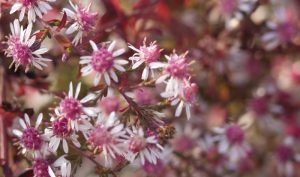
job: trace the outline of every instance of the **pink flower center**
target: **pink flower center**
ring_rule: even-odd
[[[90,136],[89,134],[88,142],[94,146],[100,148],[100,149],[106,144],[112,143],[112,139],[111,135],[106,128],[101,124],[97,124],[94,129],[90,131]]]
[[[66,118],[74,120],[79,118],[82,111],[82,106],[80,102],[76,99],[72,98],[66,98],[61,102],[60,106],[61,110],[64,114]]]
[[[237,125],[233,125],[229,127],[228,127],[226,131],[226,136],[229,141],[231,144],[235,144],[242,143],[244,139],[244,132],[241,128],[241,127]]]
[[[279,34],[282,41],[287,42],[291,40],[296,34],[297,32],[293,25],[291,23],[287,22],[285,23],[284,23],[279,26],[278,27],[277,29]]]
[[[141,58],[145,61],[146,64],[148,64],[152,62],[154,62],[158,60],[160,56],[160,50],[158,46],[159,45],[151,44],[149,47],[143,46],[140,47],[140,52],[141,50],[140,54]]]
[[[129,150],[133,152],[133,153],[137,153],[144,149],[146,146],[146,142],[144,138],[143,137],[139,137],[137,136],[132,138],[131,138],[129,142]]]
[[[97,13],[90,13],[82,9],[79,9],[77,14],[78,21],[80,25],[82,30],[85,31],[91,31],[95,24],[95,19],[97,15]]]
[[[113,60],[112,53],[110,52],[105,48],[101,48],[97,51],[94,51],[92,57],[92,61],[91,63],[94,70],[101,73],[105,72],[111,69],[114,63],[113,64]]]
[[[186,64],[184,56],[170,56],[172,57],[168,62],[168,66],[166,68],[166,72],[173,76],[178,78],[181,79],[186,78],[188,75],[187,64]]]
[[[289,147],[284,145],[280,145],[277,149],[277,152],[276,152],[278,159],[282,162],[286,162],[292,160],[294,155],[293,150]]]
[[[235,10],[237,7],[237,1],[235,0],[219,0],[221,1],[220,3],[222,12],[227,15],[230,14],[232,14]]]
[[[21,2],[23,6],[28,7],[29,6],[33,6],[33,4],[34,4],[39,0],[20,0],[20,2]]]
[[[152,95],[150,91],[145,89],[137,89],[134,91],[134,95],[135,101],[139,104],[143,105],[147,105],[151,104],[151,103],[153,99]]]
[[[113,112],[118,112],[119,110],[119,101],[116,97],[110,96],[112,97],[106,97],[102,98],[102,99],[99,104],[100,107],[103,112],[107,115],[108,115]]]
[[[68,137],[70,135],[71,131],[71,129],[69,129],[68,124],[68,119],[66,118],[62,118],[64,119],[58,119],[54,121],[53,121],[52,125],[53,129],[53,134],[59,137]]]
[[[196,84],[194,83],[191,84],[186,86],[185,86],[183,91],[184,97],[187,102],[193,102],[195,99],[197,92],[198,88]]]
[[[37,129],[33,128],[29,128],[25,129],[22,136],[20,140],[21,144],[27,149],[33,150],[37,150],[41,149],[42,143],[41,135],[40,134]]]
[[[28,46],[26,45],[15,42],[12,41],[12,45],[13,43],[14,45],[12,49],[12,55],[16,63],[20,64],[25,66],[32,63],[32,54]]]
[[[33,167],[34,176],[37,177],[50,177],[49,173],[48,172],[48,168],[49,164],[46,160],[42,159],[35,159]]]

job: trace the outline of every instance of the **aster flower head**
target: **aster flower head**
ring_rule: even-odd
[[[175,51],[169,56],[165,56],[168,61],[167,63],[156,62],[152,63],[152,67],[155,68],[163,68],[164,72],[162,76],[161,76],[156,80],[156,84],[162,83],[164,82],[166,83],[166,87],[165,91],[166,93],[174,95],[175,97],[180,93],[183,91],[184,85],[190,75],[188,71],[188,65],[186,60],[186,56],[188,52],[185,53],[180,55],[176,54]]]
[[[102,113],[104,113],[104,115],[108,116],[113,112],[118,112],[120,107],[120,103],[118,99],[114,96],[106,96],[108,97],[104,97],[100,100],[99,105],[100,108]]]
[[[143,42],[143,45],[138,49],[133,46],[129,44],[129,48],[130,48],[136,52],[133,56],[129,58],[133,63],[132,69],[135,69],[139,67],[144,63],[145,65],[145,67],[142,73],[142,77],[141,75],[142,80],[146,80],[150,77],[149,76],[150,71],[153,77],[153,71],[151,65],[151,63],[159,61],[161,49],[159,47],[156,43],[156,41],[150,43],[148,47],[146,44],[146,37]]]
[[[140,159],[141,164],[144,165],[146,161],[150,162],[151,163],[156,164],[159,158],[160,160],[161,156],[161,152],[163,148],[158,142],[156,135],[149,132],[150,133],[144,133],[144,130],[140,127],[138,128],[134,126],[130,128],[127,128],[127,132],[128,134],[124,143],[125,143],[128,149],[128,153],[125,156],[126,159],[132,162],[136,159]]]
[[[296,36],[298,32],[297,25],[297,17],[296,12],[294,12],[292,8],[279,8],[275,10],[274,15],[275,16],[273,21],[268,21],[267,26],[270,30],[271,31],[265,33],[261,38],[262,42],[264,43],[267,50],[271,50],[277,47],[282,44],[285,44],[292,41],[295,36]]]
[[[11,34],[8,38],[8,39],[7,43],[8,47],[5,52],[6,56],[8,57],[12,57],[13,61],[10,66],[11,68],[15,63],[15,71],[17,70],[19,66],[21,66],[25,67],[25,69],[26,73],[29,69],[31,65],[41,70],[43,69],[42,67],[48,66],[44,63],[47,61],[51,61],[51,60],[43,57],[40,55],[45,53],[49,50],[46,48],[37,49],[33,47],[33,45],[36,40],[36,36],[31,36],[32,28],[32,23],[29,23],[26,29],[23,29],[23,27],[17,19],[14,22],[10,24]]]
[[[147,88],[138,88],[136,89],[132,92],[127,92],[126,95],[131,98],[137,103],[144,106],[149,105],[154,102],[154,96],[153,91]]]
[[[10,13],[11,14],[15,13],[17,11],[21,11],[19,15],[19,19],[21,22],[24,18],[26,12],[27,14],[29,23],[34,22],[36,21],[37,17],[42,18],[43,14],[45,14],[50,10],[52,9],[51,4],[50,6],[49,2],[54,2],[57,0],[17,0],[12,7]]]
[[[44,140],[44,139],[41,132],[38,130],[39,126],[41,123],[43,118],[43,114],[39,114],[39,115],[37,118],[35,125],[33,127],[31,124],[29,116],[26,114],[24,114],[25,122],[23,119],[19,119],[19,122],[23,130],[24,131],[22,131],[15,129],[14,128],[13,132],[19,139],[19,143],[18,143],[22,149],[22,151],[21,151],[23,154],[32,152],[34,157],[35,156],[38,155],[41,150],[43,150]]]
[[[55,175],[53,171],[50,166],[49,162],[46,159],[42,158],[38,157],[40,158],[35,158],[33,162],[33,171],[34,177],[55,177]]]
[[[81,83],[77,84],[77,86],[75,92],[73,90],[73,84],[74,83],[70,82],[68,95],[61,101],[59,106],[55,110],[57,116],[66,118],[69,121],[71,129],[78,131],[85,123],[87,127],[90,124],[85,120],[86,118],[95,116],[98,111],[98,109],[93,107],[85,107],[84,104],[96,98],[96,95],[92,94],[88,94],[88,95],[81,99],[78,99],[81,87]],[[81,127],[80,124],[84,124]]]
[[[245,140],[245,130],[238,124],[232,124],[226,126],[222,128],[216,128],[214,129],[216,133],[220,133],[214,138],[219,141],[218,145],[218,149],[219,153],[223,154],[227,156],[228,156],[229,160],[230,161],[232,166],[236,166],[238,161],[241,159],[246,157],[249,151],[250,152],[251,151],[250,147],[246,141]]]
[[[112,163],[112,159],[116,159],[118,155],[124,155],[123,143],[123,139],[121,138],[125,135],[124,125],[119,122],[118,118],[114,112],[113,112],[108,116],[110,117],[103,117],[100,113],[98,116],[96,124],[93,128],[89,131],[87,140],[90,145],[90,147],[96,152],[100,152],[102,156],[103,155],[105,160],[105,164],[107,165]]]
[[[77,141],[78,135],[74,133],[76,132],[69,127],[69,121],[68,119],[64,117],[60,118],[53,117],[51,118],[52,124],[51,122],[51,127],[45,129],[45,136],[48,138],[49,142],[49,148],[52,152],[56,152],[60,144],[61,141],[62,143],[64,152],[67,153],[69,152],[68,141],[69,139],[76,147],[80,147],[80,144],[78,140]]]
[[[76,35],[72,42],[75,45],[77,45],[82,42],[82,38],[85,32],[86,33],[87,33],[93,30],[95,26],[96,16],[97,18],[97,13],[95,12],[90,12],[89,13],[92,2],[86,7],[84,8],[80,6],[73,4],[71,0],[69,0],[71,6],[74,10],[74,12],[66,8],[63,9],[64,12],[66,12],[67,16],[71,18],[73,20],[73,24],[68,27],[66,31],[66,34],[71,34],[75,32],[76,32]]]
[[[125,49],[119,49],[115,51],[113,51],[115,47],[116,43],[115,41],[111,42],[109,46],[107,47],[103,46],[100,48],[92,41],[90,41],[90,44],[93,50],[92,54],[89,56],[84,56],[80,57],[80,64],[86,65],[81,69],[82,76],[84,76],[88,75],[94,71],[96,73],[95,77],[93,81],[94,85],[98,85],[101,80],[102,76],[103,76],[105,81],[107,85],[111,85],[111,79],[116,82],[120,81],[119,80],[117,75],[116,74],[115,69],[116,69],[121,72],[125,72],[125,68],[121,65],[124,65],[128,63],[128,61],[123,59],[117,58],[125,52]]]
[[[161,94],[162,96],[171,100],[171,105],[174,106],[178,105],[177,106],[175,113],[175,116],[178,117],[180,116],[184,107],[185,107],[186,113],[187,118],[190,119],[191,117],[191,108],[195,101],[196,100],[198,88],[196,84],[195,83],[191,83],[187,81],[185,81],[183,88],[180,93],[176,96],[173,92],[164,92]]]

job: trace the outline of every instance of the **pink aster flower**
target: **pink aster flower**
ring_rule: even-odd
[[[144,63],[145,64],[145,68],[143,70],[141,78],[142,80],[146,80],[150,77],[149,76],[150,71],[152,76],[154,75],[152,68],[153,69],[150,64],[159,60],[160,56],[161,49],[159,47],[156,43],[156,41],[153,42],[149,44],[149,46],[146,45],[146,37],[143,42],[143,45],[138,49],[133,46],[129,44],[129,48],[130,48],[136,52],[133,56],[129,58],[133,63],[132,69],[135,69],[139,67]]]
[[[297,16],[295,12],[293,12],[292,8],[278,8],[274,13],[275,17],[274,21],[270,21],[267,23],[267,27],[271,30],[270,31],[264,34],[261,38],[262,42],[264,43],[267,50],[271,50],[282,44],[285,44],[289,42],[296,36],[298,32],[297,25]]]
[[[145,105],[149,105],[154,102],[154,96],[153,91],[147,88],[140,88],[136,89],[132,92],[126,92],[126,95],[131,98],[137,103],[144,106]]]
[[[149,134],[150,135],[145,134],[142,128],[138,128],[133,126],[132,128],[127,128],[127,132],[128,134],[124,143],[125,143],[128,149],[128,153],[125,156],[126,159],[132,162],[136,159],[140,159],[141,164],[144,165],[146,161],[150,162],[151,163],[156,164],[159,158],[160,160],[161,156],[161,152],[164,148],[159,144],[157,139],[155,135]]]
[[[185,107],[186,115],[189,120],[191,117],[191,108],[196,99],[197,95],[198,88],[196,84],[194,83],[185,82],[185,84],[182,91],[177,96],[173,95],[175,93],[169,92],[164,92],[161,94],[162,96],[171,100],[172,100],[171,103],[172,106],[177,106],[175,113],[175,116],[178,117],[180,116],[184,107]]]
[[[33,167],[32,165],[34,177],[56,177],[53,171],[50,166],[49,162],[46,159],[42,158],[38,157],[40,158],[35,158],[33,162]]]
[[[66,8],[63,9],[64,13],[65,11],[68,17],[69,16],[74,21],[72,25],[67,28],[66,33],[67,34],[71,34],[75,32],[77,32],[75,37],[72,42],[75,45],[77,45],[82,42],[82,38],[84,33],[87,33],[93,30],[94,29],[97,15],[97,14],[95,11],[94,13],[90,12],[91,3],[85,8],[83,8],[79,6],[73,4],[71,0],[69,0],[71,6],[74,10],[74,12]]]
[[[97,118],[96,125],[89,131],[87,140],[91,147],[92,148],[96,151],[100,152],[103,156],[105,160],[105,165],[109,165],[112,164],[112,159],[116,159],[118,155],[124,155],[123,142],[122,138],[126,132],[125,132],[123,123],[122,125],[118,119],[118,118],[114,112],[109,115],[109,117],[103,117],[100,113]]]
[[[51,61],[51,60],[43,57],[40,55],[45,53],[49,50],[47,48],[35,49],[33,46],[34,42],[35,44],[36,36],[31,36],[32,28],[32,23],[29,23],[29,24],[26,29],[23,30],[23,26],[21,26],[18,20],[14,20],[14,22],[10,24],[11,34],[8,38],[8,42],[7,40],[8,47],[5,52],[7,57],[11,57],[13,58],[13,62],[11,63],[10,68],[14,63],[15,65],[15,71],[17,70],[19,66],[24,66],[26,73],[29,69],[29,66],[33,65],[35,67],[41,70],[42,70],[42,66],[46,67],[47,65],[43,62],[47,61]]]
[[[73,85],[70,81],[68,95],[61,101],[59,106],[55,110],[56,115],[59,117],[63,117],[69,120],[71,130],[72,129],[73,130],[80,131],[87,130],[90,125],[90,124],[86,119],[97,115],[98,109],[94,107],[85,107],[84,104],[96,98],[96,95],[92,94],[88,94],[88,95],[81,99],[78,99],[81,87],[81,83],[78,84],[74,93],[73,89]]]
[[[52,117],[51,120],[52,120],[52,124],[50,128],[45,129],[45,136],[48,138],[49,142],[49,148],[52,152],[56,152],[60,144],[61,141],[62,143],[64,152],[67,153],[68,153],[69,150],[68,145],[68,140],[73,143],[76,147],[80,147],[80,144],[78,140],[77,141],[78,136],[69,126],[69,121],[68,119],[64,117],[62,118],[58,118]]]
[[[13,132],[19,139],[19,143],[18,143],[22,149],[22,151],[21,151],[23,154],[28,153],[32,153],[33,156],[38,156],[41,154],[42,150],[47,150],[44,146],[44,138],[38,128],[41,123],[43,118],[43,114],[39,114],[37,118],[36,122],[34,126],[31,126],[31,123],[28,115],[26,114],[24,115],[25,121],[23,119],[19,119],[19,122],[23,130],[24,131],[22,131],[15,129],[14,128]]]
[[[214,139],[218,140],[219,144],[218,145],[218,149],[219,153],[223,154],[227,156],[228,156],[230,162],[234,165],[236,165],[238,161],[242,158],[245,158],[250,151],[250,147],[247,142],[246,144],[245,137],[245,132],[240,125],[236,124],[233,124],[226,126],[223,128],[216,128],[215,131],[220,134]]]
[[[22,21],[24,17],[25,13],[27,13],[28,17],[28,21],[29,23],[37,21],[36,20],[36,16],[39,16],[37,17],[42,18],[43,14],[46,14],[49,10],[53,9],[52,8],[48,2],[54,2],[57,0],[17,0],[12,7],[10,13],[11,14],[15,13],[17,11],[21,11],[19,16],[19,20]]]
[[[113,112],[117,113],[118,111],[119,113],[120,103],[120,102],[118,98],[114,96],[105,96],[107,97],[102,97],[99,103],[99,106],[102,114],[103,112],[104,116],[108,116]]]
[[[81,68],[82,77],[88,75],[93,72],[92,71],[96,72],[96,74],[93,81],[94,85],[98,85],[101,80],[101,77],[104,76],[104,79],[107,85],[111,85],[111,79],[116,82],[118,82],[118,77],[115,72],[115,68],[116,69],[121,72],[125,72],[125,68],[121,65],[125,65],[129,61],[122,59],[115,58],[123,54],[125,51],[125,49],[119,49],[115,51],[113,51],[114,48],[116,43],[115,41],[111,42],[108,48],[104,47],[98,48],[96,44],[92,41],[90,41],[90,44],[93,50],[93,52],[91,56],[84,56],[80,57],[80,64],[87,65]]]
[[[166,87],[165,92],[173,95],[176,96],[181,92],[183,91],[184,85],[184,84],[187,80],[189,76],[188,68],[188,64],[186,62],[186,58],[187,52],[183,54],[179,55],[174,52],[174,53],[169,56],[165,56],[168,61],[167,63],[158,62],[154,62],[150,64],[152,69],[153,68],[162,68],[164,69],[163,73],[164,72],[162,76],[161,76],[156,80],[156,84],[162,83],[164,82],[166,83]]]

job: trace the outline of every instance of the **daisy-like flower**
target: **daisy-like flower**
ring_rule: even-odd
[[[171,103],[172,106],[178,105],[175,112],[175,116],[178,117],[180,116],[184,107],[185,107],[186,115],[189,120],[191,117],[191,108],[196,99],[198,87],[197,86],[195,83],[192,83],[186,82],[184,87],[181,93],[180,93],[175,97],[171,94],[167,92],[162,93],[162,96],[168,98],[172,100]]]
[[[80,100],[78,98],[80,91],[81,87],[81,83],[78,84],[74,93],[73,89],[73,85],[70,81],[68,95],[61,101],[59,107],[55,108],[55,112],[58,117],[63,117],[69,120],[70,126],[72,130],[76,130],[77,131],[81,130],[86,129],[90,126],[90,123],[86,120],[90,117],[98,116],[97,115],[98,109],[94,107],[85,107],[84,104],[96,98],[96,95],[92,94],[89,94]]]
[[[121,65],[125,65],[129,62],[123,59],[117,59],[116,57],[120,56],[121,55],[125,52],[125,49],[119,49],[115,51],[113,51],[114,47],[115,47],[116,43],[115,41],[111,42],[108,48],[104,47],[98,48],[96,44],[92,41],[90,41],[90,44],[93,50],[93,52],[91,56],[84,56],[80,57],[81,61],[80,60],[80,64],[86,64],[86,66],[82,67],[81,72],[83,77],[84,76],[88,75],[93,72],[91,71],[97,72],[93,81],[94,85],[98,85],[101,80],[101,77],[104,76],[105,81],[107,85],[111,85],[111,79],[116,82],[118,82],[118,78],[114,70],[115,69],[116,69],[121,72],[125,72],[125,68]]]
[[[45,53],[49,50],[46,48],[42,48],[38,49],[34,48],[33,47],[34,42],[35,44],[36,36],[31,36],[32,28],[32,23],[29,23],[29,24],[26,29],[23,30],[23,25],[22,27],[17,19],[12,23],[10,24],[11,34],[8,38],[7,45],[8,43],[8,47],[5,52],[5,53],[7,57],[13,57],[13,61],[10,66],[11,68],[14,63],[15,65],[15,71],[17,70],[19,66],[24,66],[26,72],[28,71],[30,66],[32,65],[37,68],[41,70],[42,70],[42,66],[46,67],[45,61],[51,61],[51,60],[43,57],[40,55]]]
[[[223,128],[218,128],[214,129],[216,133],[220,133],[219,134],[214,140],[218,140],[219,144],[218,145],[218,149],[219,153],[226,155],[229,159],[230,163],[232,163],[232,167],[233,166],[237,165],[238,161],[241,159],[246,157],[248,153],[251,149],[249,145],[246,143],[245,138],[245,133],[241,126],[237,124],[233,124],[226,126]]]
[[[193,128],[190,124],[187,124],[183,126],[180,124],[176,124],[176,133],[174,139],[172,139],[171,144],[172,142],[172,147],[175,151],[185,153],[183,152],[188,152],[192,150],[197,144],[197,142],[199,138],[200,133],[198,129],[197,128]]]
[[[73,144],[77,147],[80,147],[80,144],[78,140],[77,141],[78,135],[76,135],[74,131],[70,128],[68,124],[69,120],[66,118],[65,117],[59,118],[52,117],[51,119],[52,121],[52,125],[50,128],[46,129],[45,130],[45,135],[49,140],[49,148],[52,152],[56,152],[60,144],[61,141],[62,143],[64,152],[67,153],[69,152],[68,144],[67,140],[71,140]]]
[[[272,30],[264,34],[261,38],[262,42],[264,43],[267,50],[271,50],[282,44],[285,44],[289,42],[296,36],[298,32],[297,25],[297,16],[295,12],[290,8],[278,8],[280,9],[276,9],[274,13],[275,17],[274,22],[270,21],[267,23],[267,27]]]
[[[186,62],[186,58],[187,52],[183,54],[179,55],[174,52],[174,53],[169,56],[165,56],[168,61],[168,63],[157,62],[153,62],[150,64],[151,68],[155,69],[156,68],[163,68],[164,72],[162,76],[161,76],[156,80],[156,84],[162,83],[164,82],[166,83],[166,87],[165,92],[173,95],[176,97],[179,93],[183,91],[184,85],[184,84],[189,76],[188,68],[188,64]]]
[[[160,160],[161,156],[161,152],[164,148],[159,144],[157,139],[155,135],[149,134],[150,135],[145,134],[142,128],[138,128],[133,126],[132,128],[127,128],[127,131],[128,135],[126,135],[126,139],[124,142],[127,146],[129,153],[125,154],[126,159],[132,162],[136,159],[140,159],[141,164],[144,165],[146,161],[150,162],[151,163],[156,164],[159,158]]]
[[[133,46],[129,44],[129,48],[130,48],[136,52],[133,56],[129,58],[133,63],[132,69],[135,69],[142,65],[143,63],[145,64],[145,68],[143,70],[141,78],[143,80],[147,80],[149,77],[149,73],[151,72],[152,77],[154,74],[152,69],[150,63],[159,61],[160,56],[160,52],[162,51],[156,43],[156,41],[153,42],[149,44],[149,46],[146,45],[146,37],[143,42],[143,45],[138,49]]]
[[[100,114],[99,114],[97,119],[96,124],[90,131],[88,134],[88,138],[87,140],[91,147],[96,152],[100,152],[104,157],[105,161],[105,165],[109,165],[112,164],[112,159],[116,159],[118,154],[119,155],[124,155],[123,143],[123,139],[122,138],[125,134],[124,125],[120,123],[115,113],[114,112],[109,115],[109,117],[104,117]]]
[[[76,32],[76,35],[72,42],[75,45],[77,45],[82,42],[82,38],[84,33],[88,33],[92,31],[94,29],[96,20],[97,14],[96,12],[88,12],[90,11],[91,3],[85,8],[83,8],[79,6],[73,4],[71,0],[69,0],[71,6],[74,10],[74,12],[66,8],[63,9],[64,13],[65,11],[68,17],[69,16],[74,21],[73,24],[68,27],[66,31],[66,34],[71,34],[75,32]]]
[[[34,177],[56,177],[53,171],[50,166],[49,162],[46,159],[42,158],[36,158],[35,160],[34,158],[33,167],[32,165]]]
[[[28,17],[28,22],[35,22],[37,17],[42,18],[43,14],[45,14],[50,10],[52,9],[51,4],[50,6],[49,2],[54,2],[57,0],[17,0],[12,7],[10,13],[11,14],[15,13],[17,11],[21,11],[19,16],[19,20],[22,21],[24,18],[26,12]]]
[[[34,126],[31,126],[31,123],[28,115],[26,114],[24,115],[25,121],[23,119],[19,119],[19,122],[21,126],[23,129],[23,131],[22,131],[15,129],[14,128],[13,133],[19,138],[19,142],[18,143],[22,149],[21,152],[24,154],[28,153],[32,153],[33,156],[38,156],[41,154],[42,150],[44,150],[47,148],[44,148],[44,139],[41,132],[38,129],[38,128],[41,123],[43,118],[43,114],[39,114],[37,118],[36,122]]]
[[[71,162],[66,159],[64,154],[63,156],[62,156],[59,158],[53,163],[53,167],[58,168],[59,168],[60,172],[59,170],[61,176],[64,177],[70,177],[71,175],[72,168],[71,166]]]

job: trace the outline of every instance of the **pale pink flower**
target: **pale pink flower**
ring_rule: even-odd
[[[22,21],[25,15],[26,12],[27,14],[29,23],[37,21],[36,20],[37,16],[40,18],[42,18],[43,14],[45,14],[50,10],[52,9],[51,4],[50,6],[49,2],[54,2],[57,0],[17,0],[12,7],[10,13],[11,14],[15,13],[17,11],[21,11],[19,15],[19,20]]]
[[[142,73],[141,79],[143,80],[147,80],[149,78],[149,74],[150,72],[152,76],[154,75],[153,70],[152,66],[151,68],[151,63],[159,61],[161,49],[159,47],[156,43],[156,41],[153,42],[149,44],[149,46],[146,45],[146,37],[143,42],[143,45],[138,49],[133,46],[129,44],[129,48],[130,48],[136,52],[133,56],[128,59],[131,60],[133,62],[132,69],[135,69],[139,67],[144,63],[145,66]]]
[[[158,142],[158,140],[155,135],[146,135],[141,127],[138,128],[134,126],[130,128],[127,128],[127,131],[128,135],[126,135],[126,140],[123,142],[127,145],[128,152],[125,156],[126,159],[132,162],[136,159],[138,158],[140,161],[143,166],[147,160],[150,163],[156,164],[159,158],[160,160],[161,156],[161,152],[163,148]]]
[[[91,146],[91,148],[102,153],[100,154],[103,155],[105,160],[105,165],[111,165],[112,163],[112,159],[116,159],[118,155],[124,155],[123,141],[122,138],[126,132],[125,132],[123,123],[122,125],[118,119],[118,118],[114,112],[113,112],[108,116],[110,117],[103,117],[100,113],[98,116],[96,124],[88,133],[87,141]]]
[[[32,28],[32,23],[29,23],[26,29],[23,30],[23,26],[21,26],[18,20],[14,20],[14,22],[10,24],[11,34],[8,38],[7,45],[8,43],[8,47],[5,52],[5,53],[7,57],[13,57],[13,61],[10,66],[11,68],[14,63],[15,65],[15,71],[17,70],[19,66],[21,66],[25,67],[25,69],[26,73],[29,69],[31,65],[41,70],[43,69],[42,66],[45,67],[47,66],[46,61],[51,61],[51,60],[43,57],[40,55],[45,53],[49,50],[46,48],[37,49],[33,48],[33,44],[34,44],[36,40],[36,36],[35,35],[31,36]]]
[[[66,31],[66,34],[71,34],[75,32],[76,32],[76,35],[72,42],[75,45],[77,45],[82,42],[82,38],[85,32],[86,33],[90,32],[95,28],[97,13],[95,12],[89,12],[92,3],[91,3],[85,8],[83,8],[79,6],[73,4],[71,0],[69,0],[71,6],[74,10],[74,12],[66,8],[63,9],[64,12],[66,12],[67,16],[71,18],[74,21],[73,24],[68,27]]]
[[[80,64],[85,65],[85,66],[81,68],[81,70],[82,76],[86,76],[93,72],[93,71],[96,72],[93,82],[94,85],[98,85],[101,80],[102,76],[104,76],[104,79],[107,85],[111,85],[111,79],[117,83],[119,80],[117,75],[115,71],[115,69],[121,72],[125,72],[125,68],[121,65],[125,65],[129,62],[126,60],[117,58],[125,52],[125,49],[119,49],[115,51],[113,51],[115,47],[116,43],[115,41],[111,42],[108,48],[104,47],[98,48],[96,44],[92,41],[90,41],[90,44],[93,50],[93,53],[89,56],[84,56],[80,57]]]
[[[32,153],[33,156],[38,156],[41,154],[42,150],[46,150],[46,148],[44,148],[44,138],[41,131],[38,130],[39,126],[41,123],[43,118],[43,114],[39,114],[39,115],[34,126],[31,126],[31,124],[29,116],[26,114],[24,114],[25,122],[23,119],[19,119],[19,122],[23,130],[23,131],[17,130],[19,129],[14,129],[13,132],[19,139],[19,145],[20,145],[22,149],[21,151],[23,154],[28,153]]]

